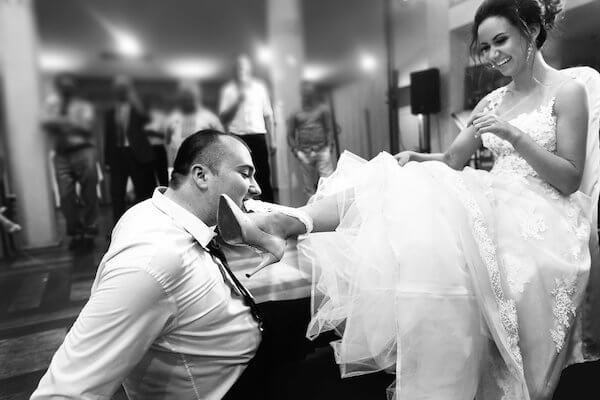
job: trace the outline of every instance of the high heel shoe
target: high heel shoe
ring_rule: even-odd
[[[245,276],[250,277],[265,267],[281,260],[285,251],[286,237],[282,237],[266,232],[258,227],[235,203],[228,195],[223,194],[220,199],[217,218],[219,231],[223,239],[226,242],[233,245],[248,245],[264,252],[262,261],[255,269]],[[254,201],[256,207],[260,204],[261,211],[267,213],[278,213],[289,216],[298,220],[304,227],[305,233],[310,233],[313,228],[313,222],[309,215],[300,210],[292,208],[264,202]]]
[[[217,223],[220,235],[226,243],[237,246],[248,245],[262,251],[262,259],[259,265],[251,272],[245,275],[250,277],[265,267],[281,260],[284,254],[286,243],[284,239],[265,232],[258,227],[235,203],[231,198],[224,194],[220,198],[217,217]]]

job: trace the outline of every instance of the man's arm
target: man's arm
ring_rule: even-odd
[[[230,90],[226,90],[230,87],[226,85],[223,89],[220,96],[219,117],[225,127],[228,127],[236,115],[238,110],[245,98],[243,91],[240,90],[236,98],[232,99],[233,94]]]
[[[296,120],[295,115],[293,115],[288,119],[287,124],[287,140],[290,150],[295,157],[296,155]]]
[[[323,110],[321,115],[323,128],[327,137],[327,145],[329,146],[333,145],[335,139],[334,134],[332,116],[330,112],[329,107],[323,104],[322,109]]]
[[[266,131],[266,136],[268,148],[271,154],[275,153],[276,149],[276,144],[275,129],[274,124],[273,111],[269,97],[268,91],[265,85],[261,81],[261,89],[263,93],[263,115]]]
[[[270,115],[266,115],[265,117],[264,115],[264,120],[266,131],[266,139],[267,147],[269,150],[270,154],[271,154],[275,153],[276,149],[276,144],[274,134],[274,130],[273,117]]]
[[[224,128],[218,116],[211,111],[207,110],[210,116],[211,122],[210,124],[212,129],[215,129],[219,131],[224,132]]]
[[[87,399],[110,398],[134,366],[139,362],[150,346],[160,334],[175,312],[175,305],[167,296],[155,278],[145,271],[137,268],[125,268],[108,272],[94,292],[52,360],[49,368],[31,398],[35,400],[60,398],[65,399]]]

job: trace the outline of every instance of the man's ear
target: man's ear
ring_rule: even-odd
[[[208,187],[208,183],[213,175],[209,168],[201,164],[194,164],[191,168],[191,176],[195,184],[201,189],[206,190]]]
[[[539,24],[535,23],[536,24],[531,24],[529,27],[529,31],[530,41],[535,44],[537,40],[537,38],[541,30],[541,28]]]

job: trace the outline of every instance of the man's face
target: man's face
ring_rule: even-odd
[[[242,207],[243,201],[250,198],[260,195],[261,191],[254,177],[255,168],[250,153],[244,144],[233,138],[227,137],[221,138],[227,149],[220,164],[217,169],[216,173],[212,176],[211,191],[214,195],[212,201],[214,201],[214,210],[217,209],[218,202],[220,194],[227,194],[238,206]]]
[[[307,85],[306,85],[302,87],[301,93],[302,101],[303,105],[307,106],[312,105],[317,102],[316,101],[316,93],[314,87]]]
[[[252,72],[252,68],[250,60],[246,57],[239,57],[236,63],[236,78],[241,82],[247,82],[251,77]]]

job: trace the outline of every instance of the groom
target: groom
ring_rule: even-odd
[[[232,275],[220,253],[212,247],[219,195],[225,193],[240,205],[245,199],[261,194],[254,177],[254,167],[248,147],[238,137],[211,130],[196,132],[183,142],[176,157],[169,187],[156,188],[152,198],[136,205],[123,215],[114,229],[110,246],[99,266],[89,300],[53,358],[49,368],[32,396],[34,400],[57,398],[82,399],[110,398],[122,383],[130,399],[235,399],[238,394],[250,398],[265,398],[262,393],[251,392],[264,383],[264,353],[265,337],[261,332],[256,306]],[[240,378],[248,365],[252,367]]]

